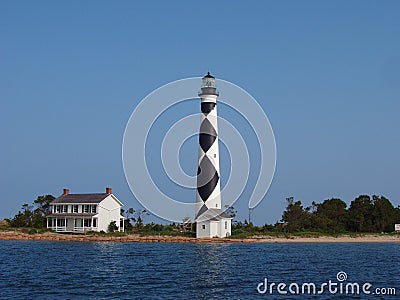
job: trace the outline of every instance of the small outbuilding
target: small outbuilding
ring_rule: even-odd
[[[221,238],[224,237],[229,237],[231,234],[231,223],[232,217],[227,214],[220,209],[211,208],[206,211],[202,214],[196,219],[196,238],[217,237]]]

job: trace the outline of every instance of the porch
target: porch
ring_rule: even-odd
[[[59,232],[83,233],[89,231],[98,231],[98,227],[97,223],[98,223],[97,217],[89,216],[83,216],[79,217],[75,216],[74,217],[66,216],[57,216],[53,217],[47,217],[47,228]]]

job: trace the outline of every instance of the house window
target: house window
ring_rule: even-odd
[[[89,213],[89,205],[84,205],[84,213]]]
[[[206,229],[206,225],[202,225],[202,229],[205,230]]]
[[[87,227],[91,227],[91,219],[84,219],[84,226]]]
[[[93,221],[93,227],[97,227],[97,218],[94,218]]]
[[[73,207],[73,211],[74,213],[78,213],[78,205],[74,205]]]
[[[57,219],[57,223],[56,221],[57,227],[61,227],[65,226],[65,219]]]
[[[59,213],[61,212],[61,207],[62,206],[58,205],[56,207],[56,212]]]
[[[91,213],[96,213],[96,205],[91,205]]]
[[[225,221],[225,228],[226,230],[228,226],[227,225],[227,221]]]
[[[68,209],[68,206],[67,205],[63,205],[63,213],[67,213]]]

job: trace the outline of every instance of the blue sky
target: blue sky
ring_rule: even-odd
[[[277,146],[277,169],[271,188],[264,201],[254,210],[252,218],[256,224],[273,223],[281,218],[286,196],[294,196],[306,205],[332,197],[340,197],[348,203],[360,194],[386,195],[396,206],[400,204],[399,166],[400,141],[398,131],[400,127],[400,3],[396,1],[285,1],[274,2],[204,1],[195,2],[179,1],[85,1],[0,1],[0,96],[1,110],[0,185],[2,192],[0,218],[13,216],[24,202],[31,203],[38,195],[47,194],[59,195],[65,186],[73,192],[101,192],[109,185],[127,207],[139,207],[125,180],[121,160],[121,146],[125,126],[134,108],[148,93],[166,83],[186,77],[201,76],[210,71],[217,77],[238,84],[254,96],[266,112],[274,130]],[[247,201],[239,201],[236,206],[242,219],[247,217]]]

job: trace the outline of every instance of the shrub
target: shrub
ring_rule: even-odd
[[[113,232],[118,231],[118,226],[116,225],[116,221],[111,221],[109,225],[108,226],[107,231],[109,232]]]

